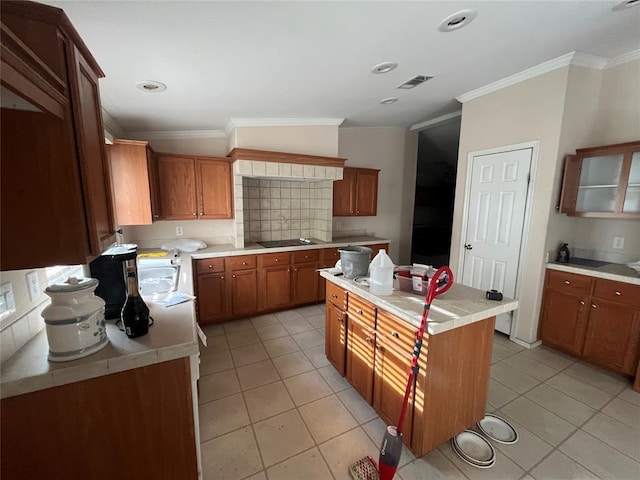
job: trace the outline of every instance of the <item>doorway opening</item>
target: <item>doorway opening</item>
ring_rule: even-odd
[[[438,267],[449,264],[450,254],[459,141],[461,117],[456,117],[419,132],[418,149],[411,255],[411,262],[432,265]]]

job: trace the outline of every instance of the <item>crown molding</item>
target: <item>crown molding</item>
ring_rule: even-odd
[[[103,107],[102,109],[102,114],[103,124],[105,129],[111,137],[124,137],[124,131]]]
[[[443,115],[439,117],[412,125],[412,126],[408,129],[412,131],[421,129],[445,122],[454,118],[458,117],[462,115],[462,110],[455,112]]]
[[[345,118],[231,118],[225,130],[227,130],[239,127],[257,127],[280,126],[339,126],[344,122]]]
[[[182,139],[194,139],[217,138],[228,138],[224,130],[195,130],[193,131],[149,131],[127,132],[127,136],[146,140],[161,140],[165,139],[169,140]]]
[[[640,59],[640,49],[638,49],[612,58],[606,63],[606,68],[609,68]]]
[[[572,52],[574,53],[573,57],[570,62],[571,65],[574,65],[589,68],[601,70],[605,68],[609,60],[608,58],[588,54],[580,52]]]

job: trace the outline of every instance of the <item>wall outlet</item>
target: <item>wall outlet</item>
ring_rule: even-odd
[[[26,274],[26,277],[29,294],[30,300],[34,301],[41,296],[42,292],[39,281],[38,274],[35,270]]]
[[[0,286],[0,318],[3,318],[11,313],[15,312],[15,303],[13,295],[13,291],[11,282],[8,282]]]
[[[183,234],[183,227],[181,226],[177,226],[176,229],[176,235],[178,236],[182,236]]]
[[[613,248],[616,249],[623,249],[624,247],[624,238],[622,237],[614,237],[613,242]]]

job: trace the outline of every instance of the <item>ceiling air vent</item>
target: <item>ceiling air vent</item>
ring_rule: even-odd
[[[410,89],[415,87],[433,78],[433,76],[422,75],[418,75],[413,78],[401,84],[396,87],[398,89]]]

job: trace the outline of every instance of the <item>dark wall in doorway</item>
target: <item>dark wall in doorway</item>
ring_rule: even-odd
[[[449,263],[450,246],[453,216],[454,198],[460,128],[460,118],[421,132],[419,138],[412,243],[412,262],[429,264],[438,267]]]

